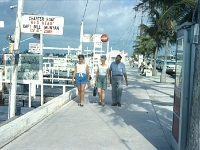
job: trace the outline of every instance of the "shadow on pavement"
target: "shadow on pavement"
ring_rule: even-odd
[[[160,150],[163,149],[171,149],[171,143],[170,139],[171,133],[171,123],[172,117],[170,109],[163,108],[157,105],[156,106],[152,105],[151,100],[148,95],[147,90],[152,90],[163,95],[164,94],[167,96],[172,96],[172,94],[166,93],[161,90],[157,90],[157,88],[155,88],[156,84],[152,86],[147,86],[141,81],[141,77],[139,76],[137,71],[133,70],[128,72],[129,87],[124,87],[122,98],[122,107],[112,106],[111,95],[111,89],[106,89],[106,101],[105,99],[106,106],[99,111],[105,114],[108,108],[113,110],[113,113],[109,114],[108,118],[112,118],[112,126],[121,126],[121,131],[125,130],[123,128],[124,125],[131,126],[135,129],[141,134],[155,147]],[[89,94],[88,98],[90,103],[97,103],[100,99]],[[123,136],[120,136],[120,131],[114,131],[122,138],[121,140],[126,143],[126,140],[123,139]],[[134,135],[128,140],[134,140]],[[93,88],[89,88],[90,92],[92,93]],[[160,87],[163,88],[172,88],[170,87]],[[104,121],[106,122],[109,120],[105,119]]]

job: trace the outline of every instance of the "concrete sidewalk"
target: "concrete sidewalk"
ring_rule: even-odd
[[[72,101],[69,102],[57,111],[44,120],[1,149],[4,150],[29,150],[33,149],[44,150],[89,150],[112,150],[118,150],[171,150],[171,124],[172,116],[173,94],[173,78],[167,84],[163,84],[153,81],[157,80],[157,77],[150,77],[140,76],[136,68],[129,67],[127,66],[127,71],[129,83],[128,87],[124,86],[122,102],[122,107],[111,106],[111,87],[106,92],[106,103],[105,107],[98,106],[98,97],[92,97],[92,88],[86,90],[85,101],[84,107],[77,106],[78,98],[76,98]]]

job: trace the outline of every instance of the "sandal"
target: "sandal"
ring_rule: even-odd
[[[97,103],[100,105],[102,105],[102,103],[100,102]]]
[[[105,105],[104,103],[101,104],[103,108]]]
[[[85,105],[80,104],[80,107],[83,107]]]

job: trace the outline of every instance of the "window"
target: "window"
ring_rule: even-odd
[[[182,71],[183,55],[183,42],[184,42],[182,38],[180,39],[178,39],[177,43],[176,58],[176,71],[175,86],[180,89],[181,89],[182,79]]]

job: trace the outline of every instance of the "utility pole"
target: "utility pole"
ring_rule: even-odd
[[[194,66],[193,85],[193,90],[191,104],[189,110],[190,108],[189,119],[188,137],[187,140],[187,150],[200,150],[200,133],[199,135],[200,129],[200,97],[199,93],[200,89],[199,83],[200,85],[200,68],[199,70],[200,64],[200,30],[199,30],[198,37],[198,43],[195,48],[195,57]],[[198,28],[200,29],[200,0],[198,0],[198,7],[197,5],[198,13],[198,21],[197,19]]]
[[[9,95],[9,113],[8,118],[11,118],[15,116],[16,102],[16,97],[17,81],[17,64],[15,64],[15,56],[18,56],[15,54],[19,54],[19,46],[20,40],[21,28],[20,30],[21,26],[21,22],[23,7],[24,0],[18,0],[18,8],[16,17],[16,21],[15,36],[14,44],[13,59],[14,60],[13,64],[11,78],[12,76],[12,83],[10,83],[11,87]]]

